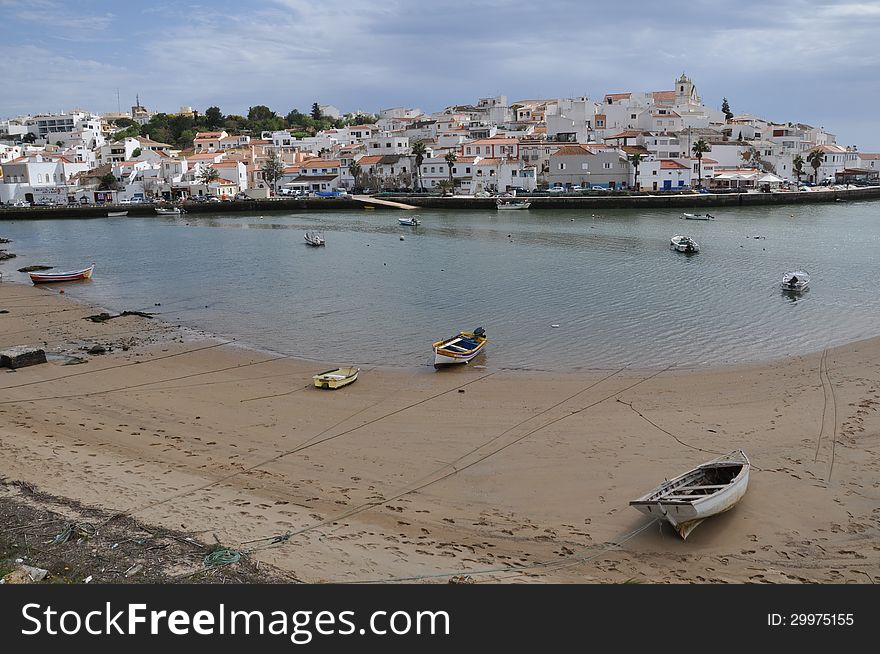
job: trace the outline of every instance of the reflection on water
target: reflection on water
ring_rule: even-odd
[[[101,304],[113,310],[155,310],[174,323],[197,327],[259,347],[308,358],[364,364],[430,365],[432,342],[448,333],[484,325],[490,340],[482,364],[492,368],[573,369],[679,365],[692,366],[783,357],[875,334],[880,300],[863,271],[872,268],[880,237],[877,204],[865,202],[840,205],[716,210],[714,221],[688,221],[687,232],[702,246],[699,254],[678,253],[669,247],[669,238],[681,229],[681,212],[671,210],[582,212],[529,210],[518,212],[420,212],[420,227],[399,226],[399,212],[378,210],[340,213],[173,216],[92,220],[18,221],[2,224],[2,236],[14,239],[17,267],[40,262],[67,270],[97,260],[95,275],[87,283],[63,285],[68,294]],[[811,289],[801,294],[780,293],[781,273],[800,268],[812,271]],[[302,233],[315,229],[325,232],[326,248],[303,247]],[[3,276],[28,279],[6,264]]]

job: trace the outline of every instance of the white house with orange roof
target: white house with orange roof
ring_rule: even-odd
[[[867,153],[861,152],[857,154],[857,161],[855,167],[857,168],[874,171],[880,171],[880,153]]]
[[[466,142],[459,147],[458,154],[465,156],[476,156],[492,158],[508,158],[519,159],[519,140],[515,138],[492,138],[490,139],[482,139]]]
[[[230,182],[236,185],[236,189],[232,196],[237,192],[246,190],[248,187],[248,176],[247,167],[245,163],[241,161],[233,161],[223,161],[213,164],[213,168],[217,171],[221,178]]]
[[[220,143],[222,139],[229,136],[226,131],[215,131],[211,132],[198,132],[193,140],[195,153],[206,152],[213,152],[221,149]]]
[[[251,138],[247,135],[228,135],[219,139],[219,150],[227,150],[245,147],[250,143]]]
[[[690,167],[684,163],[671,159],[660,159],[651,153],[640,162],[638,180],[638,190],[645,191],[661,191],[682,190],[690,187],[692,179]],[[635,187],[635,169],[630,163],[630,185]],[[697,173],[693,173],[694,180]]]
[[[88,163],[72,162],[62,156],[43,154],[17,157],[0,165],[2,181],[0,185],[0,204],[21,199],[29,201],[38,201],[42,198],[50,198],[62,204],[67,203],[67,192],[70,187],[72,177],[77,174],[89,170]]]

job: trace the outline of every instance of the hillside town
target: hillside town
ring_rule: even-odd
[[[138,100],[129,112],[97,114],[78,109],[63,113],[22,116],[0,120],[0,204],[17,206],[157,202],[242,200],[274,197],[335,196],[348,193],[409,192],[482,196],[513,192],[583,193],[590,192],[771,192],[782,189],[807,191],[829,184],[875,185],[880,175],[880,154],[860,152],[856,145],[841,146],[826,129],[797,122],[780,123],[749,114],[733,114],[726,99],[719,110],[704,104],[693,81],[682,72],[671,90],[609,93],[601,98],[581,97],[508,101],[506,96],[479,98],[475,104],[456,105],[428,114],[417,108],[395,107],[372,113],[342,114],[335,106],[314,104],[309,115],[294,110],[285,119],[263,106],[251,107],[248,117],[223,115],[216,106],[202,114],[186,106],[174,115],[150,111]]]

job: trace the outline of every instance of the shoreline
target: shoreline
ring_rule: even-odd
[[[694,370],[557,372],[465,369],[443,372],[378,368],[363,372],[357,383],[330,393],[309,386],[318,364],[194,336],[191,341],[176,327],[133,315],[98,324],[81,319],[96,308],[24,284],[0,284],[0,348],[42,340],[48,334],[74,348],[93,339],[132,338],[128,345],[69,368],[56,361],[0,374],[0,477],[35,485],[41,491],[128,514],[136,520],[197,535],[216,533],[225,545],[291,532],[291,542],[256,553],[254,559],[309,582],[407,579],[442,582],[456,574],[472,574],[479,581],[532,582],[837,582],[870,583],[877,574],[880,443],[880,339],[875,338],[775,362]],[[751,488],[735,510],[707,521],[684,543],[667,527],[651,526],[626,503],[660,481],[721,453],[742,446],[755,464]]]
[[[740,193],[689,193],[664,195],[646,192],[617,195],[590,195],[557,197],[531,195],[525,192],[519,196],[530,200],[533,209],[540,210],[691,208],[791,205],[843,201],[866,201],[880,199],[880,186],[843,189],[822,189],[806,192]],[[358,196],[359,199],[344,198],[296,199],[275,198],[270,200],[230,201],[219,203],[187,203],[185,207],[188,214],[254,212],[332,212],[365,210],[369,196]],[[66,206],[18,208],[0,207],[0,220],[78,218],[107,218],[107,212],[126,211],[133,217],[162,217],[156,214],[153,205],[134,205],[107,204],[99,206]],[[377,199],[405,203],[422,209],[496,210],[496,198],[481,198],[470,196],[427,196],[390,194]],[[371,210],[398,212],[406,209],[380,204],[369,204]]]

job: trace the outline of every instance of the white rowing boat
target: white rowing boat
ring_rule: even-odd
[[[676,235],[670,238],[670,247],[680,252],[689,253],[694,253],[699,252],[699,247],[698,243],[688,236],[680,235]]]
[[[355,367],[344,367],[326,371],[313,376],[313,382],[315,387],[326,389],[336,389],[352,383],[358,379],[359,368]]]
[[[799,269],[798,271],[788,272],[784,274],[781,284],[783,290],[793,292],[801,292],[807,289],[810,282],[810,277],[808,273]]]
[[[628,504],[649,516],[668,521],[684,540],[704,519],[731,509],[742,498],[748,487],[750,463],[743,450],[737,450],[704,463],[689,471],[663,483],[641,497]]]

